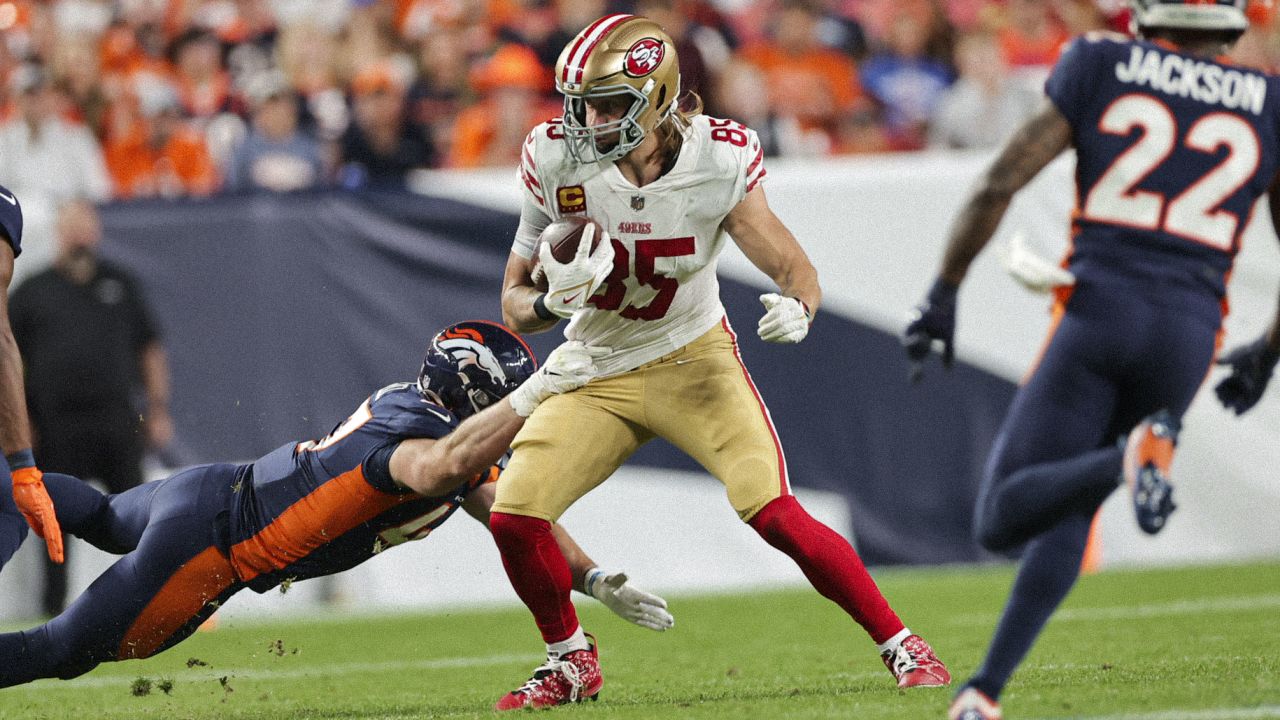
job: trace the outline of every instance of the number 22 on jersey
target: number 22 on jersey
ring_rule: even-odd
[[[1163,164],[1174,150],[1179,136],[1176,118],[1163,102],[1144,94],[1129,94],[1115,100],[1100,117],[1098,128],[1102,133],[1127,137],[1136,127],[1141,133],[1137,140],[1117,158],[1095,184],[1085,201],[1083,216],[1090,220],[1147,230],[1160,230],[1231,253],[1240,223],[1239,215],[1219,207],[1257,172],[1261,153],[1259,140],[1251,125],[1234,114],[1223,112],[1209,113],[1192,123],[1183,140],[1185,148],[1212,155],[1225,148],[1226,156],[1204,175],[1170,200],[1161,193],[1136,189],[1137,185]]]

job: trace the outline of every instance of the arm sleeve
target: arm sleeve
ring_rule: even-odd
[[[763,148],[756,132],[744,126],[738,125],[730,127],[729,137],[732,137],[734,132],[741,132],[745,138],[744,145],[734,148],[737,163],[734,205],[739,202],[765,178],[767,173],[765,168]]]
[[[525,259],[532,259],[538,238],[541,233],[552,221],[543,209],[532,202],[526,193],[525,199],[522,205],[520,220],[515,236],[512,251]]]
[[[1045,84],[1045,93],[1067,120],[1074,126],[1078,125],[1083,111],[1089,104],[1090,86],[1096,84],[1093,59],[1097,54],[1098,42],[1079,38],[1070,43],[1057,62]]]
[[[390,469],[390,460],[395,451],[399,446],[400,442],[393,442],[376,450],[367,457],[363,464],[364,475],[368,483],[376,489],[386,492],[399,494],[404,493],[408,490],[397,484],[392,477]]]
[[[514,253],[526,259],[531,259],[534,253],[537,239],[541,232],[552,220],[546,208],[545,192],[535,162],[535,138],[539,128],[535,128],[528,136],[522,148],[519,175],[522,186],[523,201],[519,226],[517,230],[512,249]]]

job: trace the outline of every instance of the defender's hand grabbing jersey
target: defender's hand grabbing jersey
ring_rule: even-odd
[[[1166,303],[1190,298],[1189,309],[1216,324],[1222,319],[1217,304],[1202,299],[1225,297],[1225,282],[1255,201],[1267,191],[1280,161],[1280,79],[1241,67],[1180,52],[1167,44],[1100,34],[1077,38],[1064,53],[1046,85],[1047,95],[1070,123],[1077,152],[1077,205],[1069,270],[1083,281],[1133,283],[1135,278],[1167,289]]]
[[[598,221],[611,235],[615,252],[614,272],[565,329],[565,338],[614,349],[613,354],[597,362],[602,377],[624,372],[679,349],[706,333],[724,318],[716,274],[717,258],[728,236],[720,227],[727,214],[765,177],[762,150],[755,132],[736,122],[699,115],[692,118],[673,168],[655,181],[637,189],[612,162],[578,164],[567,151],[559,118],[535,127],[525,141],[520,169],[525,201],[513,251],[526,260],[532,257],[539,232],[554,220],[567,215],[586,215]]]

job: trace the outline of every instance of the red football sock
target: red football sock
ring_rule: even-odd
[[[555,539],[549,522],[538,518],[495,512],[490,515],[490,529],[502,556],[504,567],[517,594],[531,611],[546,643],[560,642],[567,639],[577,630],[579,623],[570,597],[572,588],[572,572]]]
[[[748,522],[769,544],[785,553],[794,560],[817,591],[840,606],[868,632],[874,642],[883,643],[903,629],[904,625],[888,604],[851,545],[837,533],[808,514],[792,495],[775,498]]]

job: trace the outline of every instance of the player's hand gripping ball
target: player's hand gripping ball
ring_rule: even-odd
[[[613,271],[614,250],[607,231],[592,219],[578,216],[569,216],[556,221],[547,226],[540,235],[534,257],[531,275],[536,287],[546,289],[545,305],[553,314],[567,319],[581,308]]]

